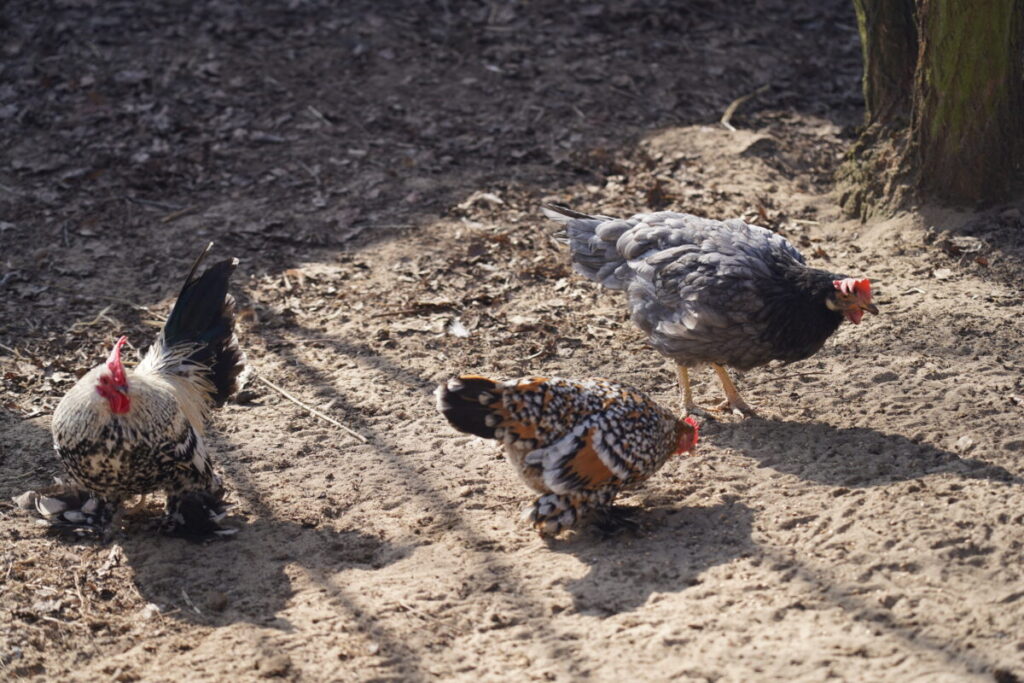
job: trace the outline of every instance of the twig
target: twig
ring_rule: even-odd
[[[81,588],[80,573],[76,572],[74,575],[74,581],[77,594],[80,601],[80,611],[83,616],[87,617],[91,616],[84,596]]]
[[[202,614],[201,610],[195,605],[183,587],[181,590],[181,594],[188,606],[192,608],[197,614]]]
[[[9,347],[3,344],[0,344],[0,349],[1,349],[10,353],[15,357],[21,359],[27,358],[21,354],[17,349]]]
[[[101,310],[92,320],[85,322],[79,321],[70,326],[70,331],[74,332],[78,332],[81,328],[93,326],[104,321],[111,324],[116,325],[117,323],[105,314],[110,310],[111,306],[109,305]]]
[[[725,110],[720,122],[725,128],[731,131],[736,131],[737,129],[731,125],[730,121],[738,107],[750,99],[768,90],[771,85],[765,84],[751,93],[740,97],[732,101]]]
[[[410,605],[406,602],[399,599],[396,603],[399,607],[403,608],[407,613],[415,615],[421,618],[426,621],[432,621],[429,616],[420,610]]]
[[[160,222],[165,224],[187,215],[198,212],[198,207],[194,206],[188,206],[173,212],[164,216],[160,219]]]
[[[548,351],[548,348],[543,348],[535,353],[528,356],[522,358],[516,359],[518,363],[519,362],[532,359],[537,357]]]
[[[186,207],[149,200],[130,196],[125,196],[125,200],[139,205],[166,211],[179,211]]]
[[[318,120],[332,128],[336,126],[321,112],[312,105],[308,105],[307,110]]]
[[[759,385],[764,384],[768,384],[783,380],[811,376],[816,376],[830,374],[830,373],[823,371],[812,371],[808,372],[788,373],[787,374],[775,376],[758,382]]]
[[[447,304],[439,303],[437,304],[425,304],[421,306],[383,312],[371,315],[370,318],[373,319],[420,314],[434,314],[456,310],[459,308],[456,304]]]
[[[311,414],[341,429],[364,443],[368,443],[368,439],[364,436],[344,425],[335,419],[304,403],[280,387],[258,374],[254,378],[268,387],[274,390],[284,397],[302,408]]]

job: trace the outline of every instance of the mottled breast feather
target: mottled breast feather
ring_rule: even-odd
[[[84,376],[62,400],[55,411],[52,427],[55,449],[71,477],[81,486],[112,500],[120,500],[132,495],[164,490],[173,493],[191,489],[208,489],[214,477],[201,430],[196,428],[181,407],[171,387],[159,381],[129,371],[128,378],[132,395],[132,410],[124,415],[115,415],[110,412],[105,400],[97,395],[94,388],[102,365]]]
[[[603,380],[573,380],[558,378],[527,378],[503,384],[502,393],[503,419],[495,435],[509,446],[520,450],[522,441],[529,450],[520,466],[525,467],[524,478],[542,480],[546,489],[559,494],[585,493],[608,488],[617,489],[641,482],[656,472],[676,447],[676,417],[635,389]]]

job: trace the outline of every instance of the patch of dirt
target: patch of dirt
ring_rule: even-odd
[[[200,545],[153,534],[158,501],[135,516],[112,545],[50,537],[26,515],[0,504],[0,669],[6,678],[147,680],[668,679],[1014,680],[1024,676],[1021,453],[1024,400],[1020,275],[1021,206],[968,215],[926,209],[870,226],[842,221],[827,191],[861,114],[859,48],[847,0],[672,3],[662,0],[607,3],[119,2],[13,0],[0,9],[0,495],[45,485],[60,469],[50,445],[49,419],[59,397],[124,334],[144,349],[194,256],[207,240],[243,261],[232,285],[242,313],[238,334],[257,373],[367,437],[364,444],[257,383],[216,415],[212,438],[242,532],[229,541]],[[786,234],[816,266],[872,277],[883,314],[839,331],[819,354],[795,366],[761,368],[738,377],[740,388],[766,419],[707,423],[698,456],[675,460],[625,502],[640,507],[641,532],[605,539],[589,529],[545,544],[518,520],[529,495],[490,442],[454,433],[434,412],[430,390],[450,374],[605,376],[634,383],[669,406],[678,402],[673,372],[629,322],[623,299],[575,276],[538,207],[546,199],[605,215],[666,208],[717,217],[740,217]],[[716,124],[730,101],[770,85],[737,110],[731,132]],[[718,387],[708,373],[696,387],[701,403],[717,401]]]

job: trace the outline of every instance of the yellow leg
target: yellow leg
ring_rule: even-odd
[[[683,396],[684,410],[687,415],[696,412],[696,406],[693,399],[692,392],[688,375],[688,368],[682,365],[677,365],[677,375],[680,387],[682,390]]]
[[[735,413],[746,416],[754,416],[755,412],[742,398],[728,374],[725,368],[717,364],[710,364],[718,376],[726,395],[726,400],[722,405],[723,409],[727,407]]]

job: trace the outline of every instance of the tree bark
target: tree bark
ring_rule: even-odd
[[[862,42],[866,126],[836,175],[841,204],[847,213],[865,218],[877,212],[892,213],[914,199],[929,198],[962,203],[983,203],[1003,200],[1020,187],[1024,155],[1024,0],[853,0]]]
[[[1024,72],[1022,65],[1024,3],[1020,0],[990,0],[981,4],[970,0],[919,0],[918,13],[920,48],[915,76],[912,139],[923,192],[959,201],[986,201],[1006,198],[1012,186],[1024,144]]]
[[[863,87],[866,109],[867,125],[880,124],[888,126],[905,125],[909,122],[911,107],[911,95],[918,49],[914,0],[853,0],[861,42],[864,66]]]

